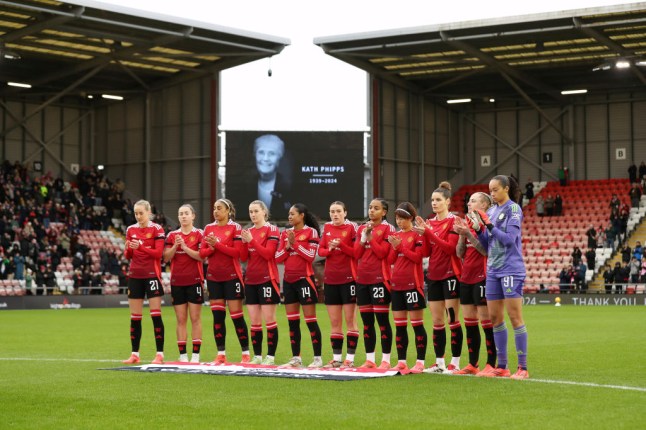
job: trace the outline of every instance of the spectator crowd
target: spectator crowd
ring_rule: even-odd
[[[135,222],[130,201],[124,198],[125,184],[122,180],[111,181],[97,168],[81,168],[74,181],[68,182],[49,173],[39,176],[30,174],[26,166],[18,162],[12,163],[5,160],[0,167],[0,280],[9,279],[25,280],[26,294],[51,294],[59,291],[55,274],[63,259],[70,260],[73,268],[74,291],[78,293],[99,293],[106,280],[119,278],[120,285],[125,285],[125,271],[127,264],[120,253],[102,249],[95,260],[90,254],[88,246],[80,234],[80,230],[106,230],[112,227],[122,228]]]

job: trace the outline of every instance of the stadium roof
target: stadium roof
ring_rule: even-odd
[[[65,2],[50,0],[0,0],[0,82],[18,82],[33,85],[29,90],[0,86],[0,98],[19,93],[22,98],[64,92],[87,95],[107,93],[119,95],[162,88],[169,85],[215,73],[228,68],[278,54],[290,43],[289,39],[258,34],[224,27],[84,0]]]
[[[523,100],[549,103],[563,100],[562,90],[586,89],[591,93],[642,90],[646,89],[646,2],[621,5],[475,21],[317,38],[313,41],[328,54],[384,79],[441,101],[468,98],[475,100]]]

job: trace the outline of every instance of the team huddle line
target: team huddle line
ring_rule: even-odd
[[[522,211],[516,200],[518,185],[513,177],[498,175],[489,182],[490,193],[474,193],[468,203],[468,212],[464,219],[450,213],[451,185],[445,181],[431,194],[433,216],[424,220],[409,201],[399,204],[395,210],[396,228],[385,219],[390,205],[382,198],[373,199],[368,206],[368,221],[360,226],[348,220],[344,202],[331,202],[328,221],[322,226],[303,203],[292,204],[288,214],[289,227],[282,232],[268,221],[269,211],[264,201],[256,200],[248,205],[252,226],[245,230],[235,220],[235,207],[229,199],[219,199],[213,204],[213,222],[201,229],[194,227],[195,211],[191,205],[182,205],[178,211],[179,228],[166,236],[162,227],[151,221],[151,205],[143,199],[133,205],[137,223],[127,227],[125,256],[130,260],[128,287],[132,354],[125,364],[138,364],[144,298],[148,298],[157,351],[153,364],[163,364],[164,328],[161,312],[161,260],[169,262],[172,302],[176,313],[179,361],[189,362],[187,322],[191,317],[191,363],[199,363],[202,339],[201,308],[204,301],[204,280],[213,317],[213,335],[218,352],[214,364],[226,364],[226,312],[227,306],[242,352],[241,363],[274,365],[279,336],[275,313],[283,295],[288,323],[292,358],[281,367],[301,368],[301,319],[305,320],[315,356],[308,368],[353,368],[359,340],[362,336],[367,359],[360,368],[392,369],[403,373],[444,373],[527,379],[527,331],[522,315],[522,291],[526,273],[521,250]],[[319,300],[312,267],[317,254],[324,259],[325,304],[330,321],[332,358],[326,365],[322,357],[322,336],[315,307]],[[505,322],[505,309],[512,324],[519,368],[513,375],[508,368],[508,332]],[[427,301],[432,317],[432,344],[436,359],[429,368],[425,364],[428,336],[423,320]],[[407,365],[408,323],[413,328],[416,360],[412,368]],[[482,344],[481,325],[488,359],[482,370],[478,361]],[[468,364],[459,367],[465,332],[468,346]],[[450,332],[451,360],[444,361],[447,343],[446,324]],[[390,358],[394,340],[398,360],[393,367]],[[377,338],[381,343],[381,360],[376,359]],[[429,260],[426,277],[421,263],[426,256]],[[267,354],[262,356],[265,323]],[[357,307],[363,325],[360,333],[356,317]],[[277,264],[285,265],[281,284]],[[244,318],[243,299],[246,305],[250,324]],[[395,327],[394,335],[390,321],[391,311]],[[346,342],[345,359],[341,350]]]

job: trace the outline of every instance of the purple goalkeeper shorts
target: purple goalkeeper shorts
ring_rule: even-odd
[[[495,277],[491,277],[487,276],[486,285],[486,290],[485,294],[487,300],[501,300],[509,298],[521,298],[523,295],[523,289],[525,277],[523,276],[517,276],[509,275],[511,276]]]

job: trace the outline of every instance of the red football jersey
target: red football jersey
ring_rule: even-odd
[[[142,227],[137,223],[128,227],[126,231],[126,241],[138,241],[140,245],[138,249],[134,249],[126,247],[124,254],[126,258],[131,260],[129,270],[128,276],[135,279],[139,279],[156,278],[161,279],[161,258],[163,251],[165,234],[163,228],[157,224],[149,221],[147,227]]]
[[[221,226],[216,222],[208,224],[204,229],[203,234],[205,238],[212,235],[219,240],[213,248],[203,238],[200,248],[200,257],[208,261],[208,268],[206,278],[211,281],[222,282],[235,279],[243,280],[239,258],[241,254],[242,243],[240,235],[242,230],[240,225],[231,220],[225,225]]]
[[[387,239],[389,235],[395,233],[395,228],[384,219],[382,223],[374,227],[371,234],[371,238],[366,244],[361,244],[360,238],[363,231],[366,227],[365,224],[360,226],[357,232],[354,248],[355,252],[354,256],[358,260],[357,271],[357,282],[363,284],[368,284],[387,283],[390,278],[390,267],[386,261],[391,246]]]
[[[172,286],[188,286],[202,283],[204,279],[202,262],[191,257],[179,246],[170,262],[171,266],[171,279],[170,281]],[[182,237],[186,245],[192,250],[199,251],[203,235],[202,229],[194,228],[187,234],[182,233],[181,229],[174,230],[169,233],[166,240],[166,248],[172,248],[178,235]]]
[[[486,277],[486,271],[487,257],[478,252],[468,239],[465,238],[466,244],[465,255],[464,253],[462,264],[462,270],[460,278],[460,282],[467,284],[475,284],[484,281]],[[471,233],[477,238],[476,232],[471,228]]]
[[[247,265],[245,275],[245,282],[252,285],[262,284],[270,281],[276,286],[279,282],[279,276],[275,256],[279,241],[280,235],[278,228],[271,224],[266,224],[259,228],[253,227],[249,229],[253,239],[248,243],[243,243],[243,249],[242,260],[247,261]]]
[[[276,253],[276,261],[279,263],[284,263],[284,280],[291,283],[310,276],[314,273],[312,264],[315,258],[319,241],[318,231],[306,225],[302,230],[287,229],[281,233],[278,251]],[[291,249],[287,250],[285,246],[288,240],[287,233],[290,230],[294,231],[295,238],[295,242]]]
[[[326,258],[324,274],[324,281],[326,284],[337,285],[353,282],[356,275],[356,266],[354,260],[354,243],[356,235],[357,225],[350,221],[346,220],[344,224],[337,226],[330,222],[324,225],[323,232],[318,250],[320,256]],[[331,251],[329,249],[329,242],[336,239],[340,239],[339,245]]]
[[[455,217],[451,212],[445,219],[439,220],[435,217],[426,221],[431,228],[430,232],[427,228],[424,236],[430,249],[430,254],[427,277],[431,280],[443,280],[454,276],[459,277],[461,269],[461,263],[456,253],[456,248],[459,237],[453,230],[453,226]]]
[[[423,294],[424,285],[423,284],[423,272],[422,261],[425,255],[424,238],[413,230],[406,232],[400,231],[394,234],[401,238],[401,242],[397,249],[393,249],[391,244],[388,260],[389,264],[394,264],[392,271],[391,279],[392,289],[395,291],[400,291],[416,289]]]

